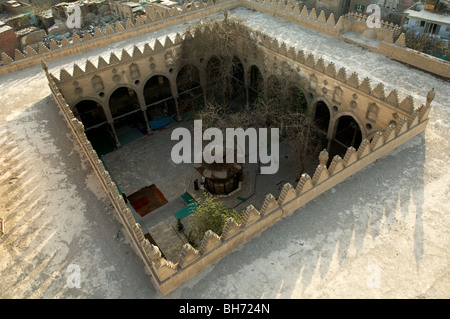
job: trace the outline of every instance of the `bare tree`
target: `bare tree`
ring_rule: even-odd
[[[323,133],[308,115],[306,99],[303,86],[298,78],[292,76],[293,72],[286,63],[278,72],[274,72],[262,83],[254,83],[254,88],[250,88],[256,96],[252,105],[247,105],[244,81],[244,71],[238,56],[245,57],[252,57],[263,56],[264,52],[251,30],[243,26],[241,20],[229,18],[222,20],[203,20],[189,28],[184,35],[185,41],[181,44],[179,54],[180,58],[178,62],[182,65],[186,64],[193,55],[197,56],[200,60],[207,56],[213,56],[209,61],[202,61],[206,64],[207,96],[204,108],[197,115],[202,121],[204,130],[211,127],[220,128],[224,133],[226,128],[236,127],[249,128],[280,128],[282,138],[289,144],[290,152],[290,158],[298,163],[304,172],[304,161],[308,155],[316,153],[322,149],[321,140]]]
[[[227,18],[223,20],[218,20],[210,18],[202,20],[197,23],[190,25],[185,31],[183,35],[184,40],[179,47],[177,63],[179,67],[191,63],[193,56],[206,65],[206,78],[207,100],[213,103],[228,104],[232,99],[242,95],[245,89],[243,76],[244,74],[242,63],[237,56],[257,56],[262,53],[260,48],[255,41],[253,32],[242,24],[241,20],[234,18]],[[207,61],[203,61],[207,57],[212,57]]]

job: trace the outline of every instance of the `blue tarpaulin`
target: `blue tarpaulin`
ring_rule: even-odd
[[[157,120],[155,120],[149,121],[149,122],[151,129],[157,129],[165,126],[172,122],[175,116],[175,114],[169,117]]]
[[[198,204],[194,203],[193,203],[186,207],[174,214],[174,217],[177,219],[183,219],[192,214],[197,210]]]

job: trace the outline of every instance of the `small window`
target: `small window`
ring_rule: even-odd
[[[425,25],[425,21],[421,21],[420,24],[421,27],[424,27]]]
[[[447,26],[445,30],[446,32],[450,32],[450,26]]]

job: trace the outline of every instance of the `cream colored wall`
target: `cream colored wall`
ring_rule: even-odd
[[[414,106],[412,101],[408,98],[402,101],[398,101],[395,91],[386,93],[382,84],[370,83],[370,79],[360,79],[357,74],[348,74],[344,69],[336,70],[333,64],[327,64],[322,60],[315,61],[313,55],[305,56],[304,51],[297,52],[293,49],[270,39],[256,31],[255,36],[261,39],[261,48],[264,52],[256,59],[243,55],[243,52],[236,52],[243,64],[245,72],[244,77],[248,78],[248,70],[251,65],[256,65],[261,72],[265,81],[274,71],[274,66],[281,70],[283,65],[288,65],[290,70],[284,70],[290,74],[298,74],[300,79],[292,78],[305,88],[307,97],[312,96],[309,100],[311,114],[313,118],[316,103],[321,100],[328,106],[330,113],[330,122],[328,136],[330,141],[334,136],[337,120],[344,115],[351,115],[360,126],[363,138],[372,136],[376,130],[385,130],[392,121],[398,122],[403,117],[409,118]],[[140,98],[142,111],[146,109],[143,96],[144,85],[152,76],[161,75],[166,76],[171,84],[172,94],[174,98],[178,97],[176,78],[179,71],[184,65],[167,64],[166,57],[170,55],[176,56],[180,45],[167,38],[165,43],[156,42],[152,47],[146,45],[143,53],[136,48],[131,57],[125,50],[120,60],[116,55],[111,56],[109,61],[102,61],[98,69],[89,61],[83,66],[75,65],[70,74],[65,70],[61,70],[59,77],[56,81],[67,103],[73,108],[78,102],[88,99],[97,101],[103,107],[110,123],[109,98],[117,88],[126,86],[134,90]],[[204,78],[206,71],[206,64],[214,53],[202,52],[203,63],[199,62],[201,57],[197,54],[190,57],[186,63],[196,65],[200,72],[200,78]],[[92,81],[94,76],[100,77],[103,83],[102,98],[99,91],[95,91]],[[139,78],[131,79],[130,67],[131,63],[137,65],[139,72]],[[368,107],[373,104],[377,105],[378,111],[376,118],[368,115]],[[341,99],[337,99],[335,94],[336,90],[342,91]],[[120,75],[120,81],[114,81],[113,75]],[[178,34],[176,38],[181,42],[182,36]],[[367,124],[372,125],[371,129],[366,128]],[[267,57],[264,61],[261,56]],[[137,79],[139,83],[135,85]]]
[[[154,285],[163,295],[168,293],[197,274],[272,225],[285,216],[292,213],[327,190],[349,177],[425,129],[430,109],[428,105],[414,109],[409,99],[399,102],[394,91],[386,95],[381,86],[372,87],[368,82],[357,79],[357,74],[347,75],[343,69],[336,71],[332,65],[325,65],[323,60],[314,61],[313,56],[304,56],[303,52],[296,52],[289,48],[256,32],[256,36],[262,38],[261,45],[267,56],[264,61],[259,58],[249,60],[244,64],[245,71],[253,64],[258,65],[266,79],[271,73],[275,57],[278,64],[286,62],[301,75],[306,86],[307,93],[313,93],[312,104],[321,99],[334,107],[332,91],[337,85],[343,89],[343,95],[337,113],[332,115],[333,124],[341,114],[352,114],[363,125],[367,110],[364,104],[375,103],[381,108],[372,134],[364,130],[363,137],[372,137],[372,141],[364,139],[358,149],[349,148],[344,158],[335,157],[328,167],[319,165],[313,176],[303,175],[297,185],[285,184],[278,197],[268,194],[261,208],[248,207],[243,223],[239,225],[229,219],[220,237],[210,232],[206,234],[198,251],[186,243],[179,261],[168,261],[162,258],[158,248],[152,245],[144,238],[142,230],[123,201],[109,175],[85,135],[83,126],[74,116],[69,104],[74,103],[79,99],[74,92],[74,81],[78,82],[87,96],[97,94],[93,89],[90,80],[96,74],[105,79],[106,97],[117,87],[128,83],[129,65],[135,62],[142,70],[140,87],[154,74],[165,74],[174,82],[177,68],[170,74],[164,56],[178,45],[168,41],[164,45],[157,42],[153,48],[148,47],[142,52],[135,51],[132,57],[124,55],[120,59],[114,57],[98,69],[88,65],[87,72],[76,66],[73,75],[63,72],[59,79],[48,73],[45,63],[44,66],[53,95],[64,117],[71,128],[126,228],[139,254],[152,275]],[[393,111],[400,115],[397,126],[388,125]],[[113,68],[118,74],[123,74],[122,83],[115,83],[111,77]],[[361,107],[351,111],[349,105],[355,94]],[[149,56],[153,58],[156,69],[149,71]],[[192,56],[192,61],[198,64],[198,56]],[[316,86],[311,86],[311,79],[316,80]]]
[[[134,245],[136,252],[142,259],[152,278],[152,282],[157,290],[163,295],[167,294],[228,254],[278,221],[283,217],[296,212],[301,213],[297,209],[301,207],[327,190],[349,177],[406,141],[424,130],[428,121],[430,105],[422,106],[412,113],[408,120],[400,124],[396,127],[392,126],[383,132],[379,131],[371,142],[364,140],[359,149],[349,148],[344,158],[334,157],[329,167],[320,164],[311,178],[306,174],[302,175],[299,182],[296,186],[285,184],[278,197],[268,194],[262,206],[259,210],[252,206],[247,208],[242,224],[236,224],[232,219],[228,220],[220,237],[210,231],[206,233],[199,250],[195,249],[187,243],[184,247],[179,261],[173,262],[162,258],[158,247],[152,245],[145,239],[140,225],[136,223],[130,211],[126,206],[115,185],[84,133],[83,126],[74,116],[59,89],[53,76],[49,74],[46,65],[43,64],[55,100],[63,115],[105,190]]]

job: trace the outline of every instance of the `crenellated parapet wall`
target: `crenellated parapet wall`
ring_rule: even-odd
[[[77,66],[72,74],[62,72],[59,79],[49,73],[45,62],[43,66],[54,98],[62,114],[112,203],[137,252],[152,276],[155,287],[164,295],[172,291],[206,268],[215,263],[286,216],[295,212],[300,213],[299,208],[357,172],[424,130],[427,124],[433,96],[433,91],[427,97],[427,102],[419,107],[414,109],[410,97],[399,103],[397,93],[394,91],[386,95],[381,85],[372,88],[368,80],[359,81],[356,75],[347,76],[345,70],[336,71],[332,64],[326,65],[323,60],[315,61],[312,56],[307,56],[302,52],[296,52],[261,35],[262,46],[269,49],[273,56],[284,56],[303,65],[306,70],[315,70],[314,76],[307,79],[314,89],[324,93],[322,77],[326,77],[327,81],[338,81],[344,86],[358,90],[376,101],[388,103],[402,111],[403,115],[397,123],[386,126],[384,130],[377,130],[370,140],[366,137],[358,148],[349,147],[343,158],[335,156],[327,167],[328,154],[324,150],[319,156],[320,163],[312,177],[306,174],[301,176],[297,185],[285,184],[278,197],[268,194],[259,210],[251,205],[247,207],[242,223],[238,224],[231,217],[225,224],[221,236],[211,231],[206,232],[198,250],[186,243],[178,260],[171,261],[162,257],[158,247],[151,244],[144,236],[140,225],[136,221],[119,194],[116,186],[84,133],[83,124],[77,120],[59,87],[65,82],[72,83],[74,78],[85,76],[101,67],[106,69],[123,63],[127,66],[130,61],[147,53],[135,51],[132,56],[112,57],[109,62],[104,61],[102,66],[92,69],[91,63],[83,70]],[[166,41],[166,44],[156,43],[151,52],[163,51],[177,43]]]
[[[315,8],[309,9],[304,5],[288,1],[286,5],[285,1],[269,0],[256,0],[252,1],[243,1],[243,6],[257,11],[263,13],[277,17],[295,24],[297,24],[311,29],[334,37],[338,37],[342,21],[336,21],[333,12],[327,18],[324,11],[317,12]]]
[[[49,45],[40,42],[36,51],[30,46],[26,47],[24,51],[16,50],[14,56],[10,56],[3,52],[1,57],[3,64],[0,68],[0,76],[36,65],[42,60],[51,61],[97,48],[155,31],[205,17],[241,6],[274,16],[336,38],[362,46],[370,50],[447,78],[450,73],[450,63],[410,49],[405,48],[405,35],[401,33],[398,26],[381,21],[381,27],[373,29],[380,41],[379,47],[367,46],[360,42],[352,41],[342,36],[346,32],[351,31],[362,34],[367,28],[366,22],[367,16],[355,13],[351,13],[341,16],[337,21],[333,14],[326,16],[324,11],[317,12],[315,8],[309,9],[305,6],[290,1],[272,0],[218,0],[214,2],[210,0],[206,3],[201,1],[177,7],[163,9],[152,6],[145,6],[146,14],[145,20],[139,17],[134,21],[128,19],[123,26],[119,21],[112,25],[107,25],[104,33],[96,27],[93,37],[86,31],[82,38],[75,34],[71,42],[64,37],[60,44],[52,39]]]
[[[369,28],[367,25],[367,20],[369,16],[361,13],[352,12],[341,16],[342,22],[342,27],[340,31],[341,34],[347,32],[351,31],[362,34]],[[398,39],[401,34],[402,27],[384,21],[380,21],[380,28],[370,28],[373,30],[377,40],[393,43]]]
[[[335,125],[340,116],[351,115],[360,126],[363,138],[372,138],[377,130],[385,130],[393,122],[397,123],[404,119],[411,121],[414,102],[411,96],[400,99],[397,91],[386,92],[383,83],[374,83],[368,78],[362,78],[356,73],[350,73],[344,68],[337,69],[333,63],[296,49],[267,36],[259,31],[254,31],[239,23],[234,22],[238,34],[252,32],[261,50],[261,54],[257,56],[236,50],[236,54],[242,61],[245,79],[249,78],[250,67],[255,66],[261,71],[264,82],[269,81],[272,74],[281,74],[298,87],[303,87],[309,103],[310,113],[313,118],[317,103],[322,102],[327,105],[331,118],[328,138],[332,140],[335,130]],[[183,42],[193,40],[197,35],[188,32],[182,35],[177,33],[174,39],[166,37],[163,43],[157,40],[151,45],[147,43],[141,50],[135,46],[130,55],[125,49],[120,56],[111,53],[108,61],[99,56],[98,61],[87,60],[84,65],[74,65],[71,71],[61,69],[58,77],[51,75],[67,102],[72,108],[80,101],[86,99],[97,101],[108,115],[109,98],[118,87],[125,86],[136,91],[137,95],[141,96],[140,100],[144,100],[143,93],[147,81],[156,74],[167,77],[174,98],[178,97],[177,74],[186,65],[173,62],[179,54],[179,49]],[[207,62],[217,52],[192,52],[184,59],[186,63],[198,67],[201,78],[205,77]],[[206,28],[203,32],[215,32]],[[145,110],[145,103],[140,107]],[[112,123],[112,118],[108,120]]]
[[[366,15],[353,12],[340,16],[337,22],[333,12],[327,17],[324,11],[317,12],[315,8],[309,9],[304,5],[288,3],[286,6],[284,1],[270,0],[243,0],[243,6],[308,28],[313,30],[365,48],[393,59],[446,78],[450,78],[450,62],[407,48],[406,47],[405,35],[399,26],[384,21],[380,21],[380,28],[375,28],[371,29],[376,34],[376,38],[379,42],[378,46],[367,45],[360,41],[353,41],[343,36],[347,32],[352,31],[361,35],[368,29]]]
[[[301,213],[300,208],[326,191],[330,189],[406,141],[424,130],[428,121],[429,105],[422,105],[416,112],[413,120],[409,123],[405,121],[400,127],[394,126],[383,132],[379,131],[371,142],[365,140],[357,150],[350,146],[344,157],[335,156],[328,167],[322,162],[317,168],[312,178],[304,173],[295,187],[289,183],[285,184],[276,199],[271,193],[267,195],[262,206],[258,211],[253,205],[248,206],[241,224],[236,223],[232,218],[227,219],[221,237],[211,231],[206,232],[199,251],[188,244],[185,245],[178,261],[169,261],[161,257],[158,247],[151,245],[152,257],[152,265],[160,282],[160,288],[164,295],[188,280],[207,267],[223,258],[228,254],[288,215],[294,213]],[[327,157],[326,151],[322,151],[321,156]]]
[[[412,137],[424,130],[428,119],[429,105],[422,105],[416,112],[413,120],[409,123],[405,121],[401,126],[392,126],[384,132],[378,132],[372,142],[365,140],[357,150],[351,147],[347,151],[344,157],[335,156],[328,167],[321,162],[317,168],[312,178],[304,173],[295,187],[288,183],[284,185],[277,199],[272,194],[268,194],[260,210],[252,206],[247,207],[242,223],[238,224],[231,218],[226,222],[222,235],[218,236],[211,231],[207,232],[202,242],[202,248],[199,251],[187,244],[177,264],[159,258],[156,263],[171,263],[172,275],[164,280],[161,287],[170,291],[209,265],[221,259],[229,253],[289,214],[302,212],[298,209],[307,203],[389,152]],[[203,247],[207,247],[211,241],[211,248],[205,251]],[[327,156],[323,151],[320,156]]]
[[[145,239],[141,228],[139,224],[137,224],[131,211],[127,206],[119,192],[117,186],[112,179],[109,173],[95,151],[85,133],[83,125],[74,115],[71,109],[65,100],[61,92],[55,83],[54,78],[48,71],[47,64],[42,61],[42,66],[46,74],[53,97],[62,115],[78,144],[81,150],[92,168],[105,192],[112,204],[120,221],[124,227],[137,253],[142,259],[146,267],[152,275],[154,287],[159,290],[159,283],[156,279],[148,251],[149,247],[148,240]]]

